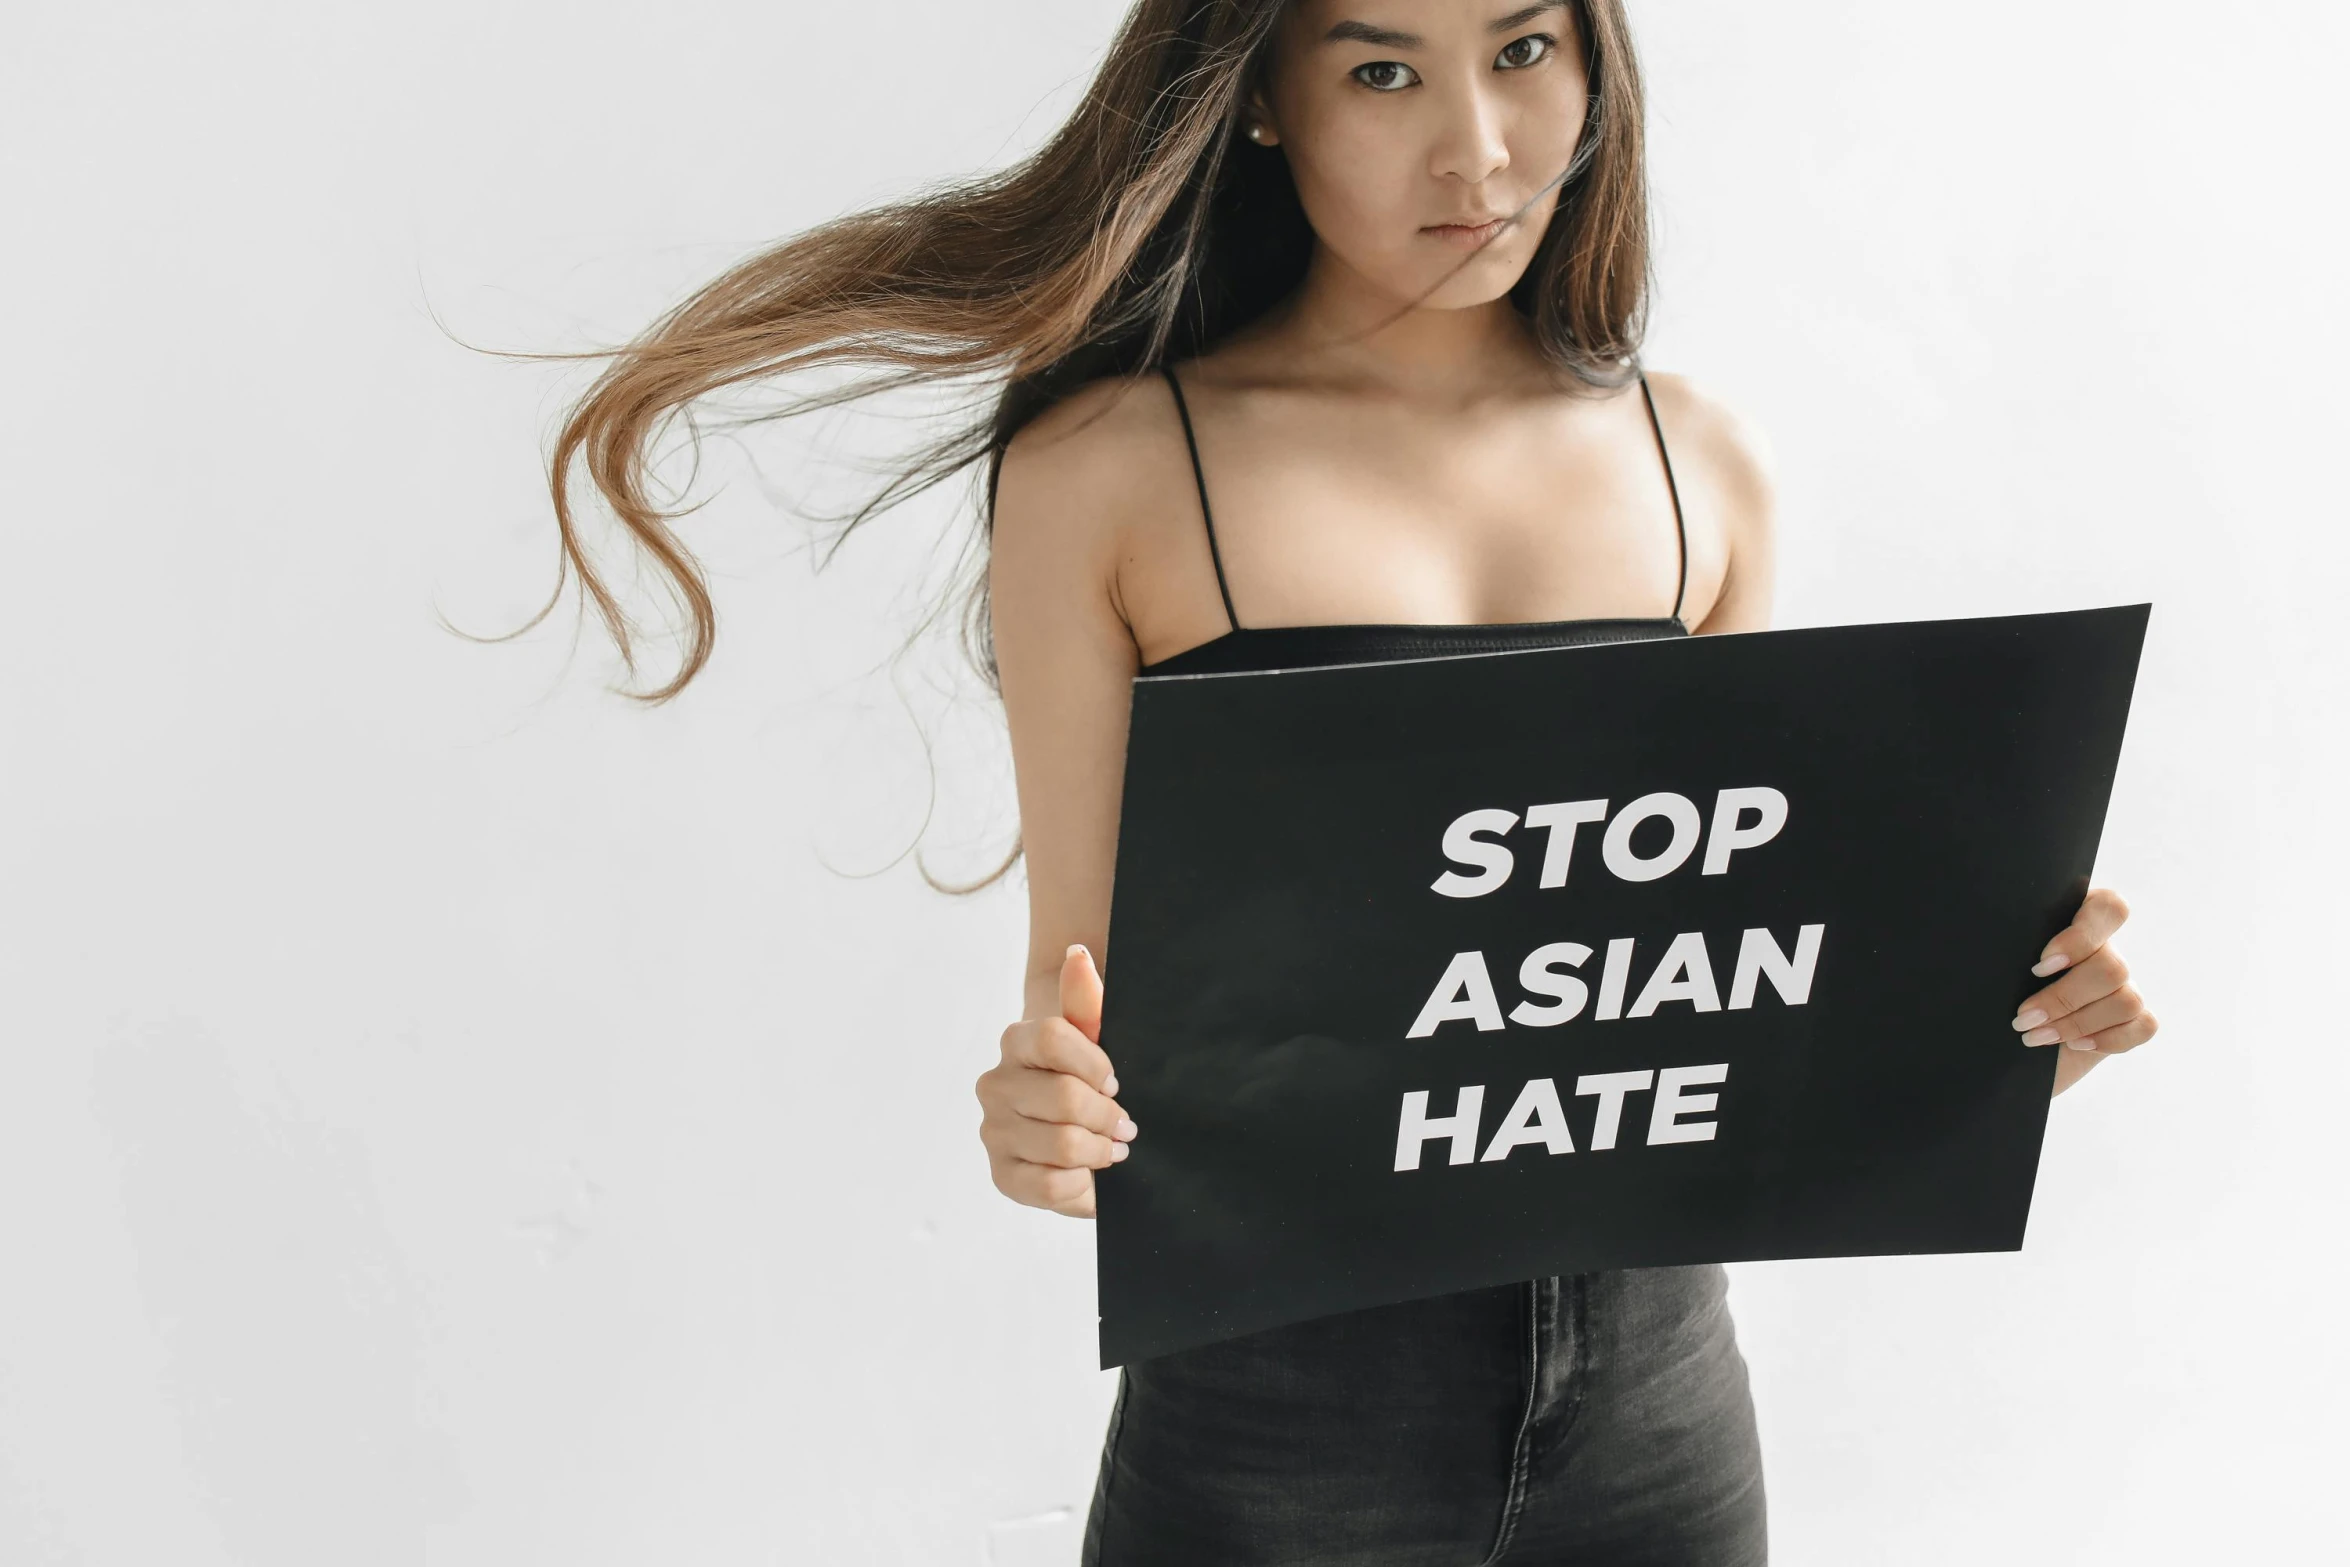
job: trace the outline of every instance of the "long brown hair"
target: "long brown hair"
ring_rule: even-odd
[[[833,365],[869,372],[849,386],[799,398],[766,418],[813,410],[896,387],[976,381],[996,389],[991,410],[906,459],[893,479],[846,518],[847,529],[985,459],[988,465],[979,543],[992,537],[994,482],[1006,446],[1023,426],[1083,384],[1200,353],[1289,293],[1304,275],[1313,239],[1283,155],[1238,142],[1240,110],[1287,0],[1136,0],[1079,108],[1039,152],[1000,172],[826,223],[753,256],[691,294],[624,347],[604,355],[610,362],[564,417],[549,459],[549,482],[563,555],[554,594],[515,636],[552,611],[573,568],[633,676],[636,628],[581,546],[571,484],[578,466],[666,579],[687,619],[680,667],[656,689],[625,694],[656,704],[678,694],[710,658],[716,619],[703,572],[649,494],[649,459],[664,433],[702,399],[737,386]],[[1620,386],[1634,374],[1649,281],[1642,89],[1621,0],[1571,0],[1591,85],[1589,123],[1543,240],[1511,297],[1546,355],[1592,386]],[[999,691],[982,569],[964,603],[963,640],[990,689]]]

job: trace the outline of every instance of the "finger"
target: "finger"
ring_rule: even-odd
[[[1006,1061],[980,1075],[975,1087],[983,1112],[981,1135],[989,1140],[998,1124],[1017,1118],[1078,1125],[1120,1142],[1132,1141],[1139,1130],[1117,1103],[1071,1073],[1027,1066]]]
[[[2073,1042],[2069,1048],[2105,1055],[2119,1054],[2132,1049],[2152,1038],[2158,1030],[2158,1024],[2152,1013],[2142,1012],[2112,1028],[2102,1030],[2084,1041]]]
[[[1115,1093],[1115,1080],[1107,1053],[1066,1019],[1049,1017],[1017,1021],[1005,1030],[1002,1042],[1005,1060],[1014,1065],[1072,1073],[1103,1093]]]
[[[2128,978],[2128,967],[2118,952],[2106,945],[2060,979],[2028,997],[2019,1007],[2012,1025],[2022,1032],[2055,1020],[2119,990]]]
[[[1006,1065],[994,1069],[980,1096],[984,1111],[979,1128],[980,1139],[992,1156],[1012,1157],[1056,1167],[1100,1167],[1123,1159],[1135,1128],[1112,1104],[1109,1117],[1092,1116],[1097,1125],[1072,1117],[1083,1110],[1076,1096],[1089,1096],[1102,1103],[1092,1090],[1072,1076]],[[1027,1114],[1019,1106],[1023,1103],[1045,1112],[1042,1116]]]
[[[2030,972],[2040,976],[2052,975],[2067,967],[2079,964],[2104,945],[2128,918],[2128,907],[2119,894],[2107,889],[2091,889],[2069,926],[2048,942]]]
[[[999,1162],[994,1172],[998,1188],[1017,1202],[1077,1217],[1094,1217],[1093,1175],[1089,1169],[1050,1168],[1008,1159]]]
[[[2102,1031],[2117,1027],[2143,1012],[2142,998],[2131,987],[2125,986],[2112,993],[2045,1025],[2031,1029],[2023,1034],[2021,1042],[2031,1047],[2060,1043],[2079,1044]]]
[[[1016,1067],[1004,1087],[1003,1102],[1017,1114],[1040,1121],[1076,1124],[1113,1139],[1131,1140],[1136,1130],[1117,1102],[1071,1073]]]
[[[993,1151],[1033,1164],[1054,1168],[1104,1168],[1128,1156],[1128,1144],[1074,1124],[1043,1121],[1014,1116],[997,1123],[987,1141]]]
[[[1059,983],[1059,1000],[1062,1015],[1090,1040],[1098,1042],[1103,998],[1102,980],[1088,948],[1083,943],[1073,943],[1066,950]]]
[[[1092,1219],[1096,1212],[1096,1186],[1091,1170],[1047,1172],[1045,1176],[1046,1205],[1051,1211],[1072,1217]]]

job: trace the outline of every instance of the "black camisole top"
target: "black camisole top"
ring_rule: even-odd
[[[1370,663],[1403,659],[1641,640],[1691,634],[1680,613],[1685,598],[1688,562],[1686,529],[1669,455],[1645,375],[1640,384],[1672,504],[1680,547],[1680,582],[1671,614],[1665,617],[1588,618],[1540,622],[1432,624],[1406,623],[1351,623],[1243,628],[1237,620],[1216,542],[1198,445],[1180,384],[1171,366],[1160,367],[1172,390],[1190,454],[1211,556],[1231,629],[1204,642],[1138,669],[1137,679]]]

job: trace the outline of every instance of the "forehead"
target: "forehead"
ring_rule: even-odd
[[[1488,38],[1547,21],[1555,25],[1571,25],[1573,8],[1563,0],[1373,0],[1292,0],[1281,21],[1284,43],[1292,49],[1367,44],[1406,48],[1437,48],[1461,41],[1482,45]]]

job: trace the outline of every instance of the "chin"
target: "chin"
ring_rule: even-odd
[[[1461,268],[1418,302],[1423,309],[1464,309],[1485,306],[1508,295],[1526,273],[1526,263],[1513,257],[1481,257]]]

